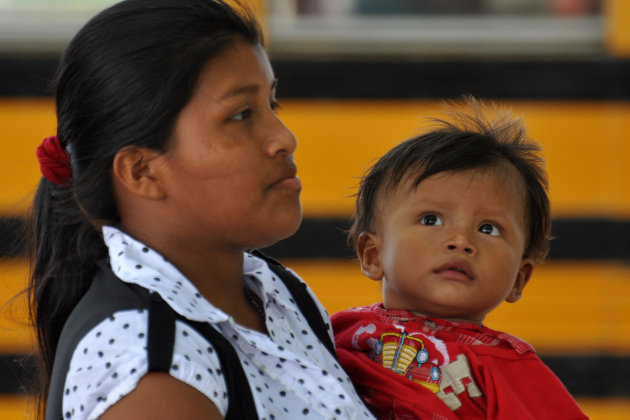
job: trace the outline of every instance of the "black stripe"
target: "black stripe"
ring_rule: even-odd
[[[605,57],[586,59],[575,59],[556,57],[543,59],[508,59],[494,58],[435,60],[378,60],[374,59],[340,60],[272,60],[275,72],[281,82],[278,91],[280,98],[385,99],[407,99],[456,98],[467,92],[481,98],[513,99],[630,100],[630,60]],[[54,57],[47,58],[19,57],[0,57],[0,96],[51,96],[50,82],[53,78],[58,59]]]
[[[330,258],[352,258],[354,255],[352,248],[346,244],[346,232],[349,227],[348,219],[340,218],[307,218],[302,221],[301,226],[294,235],[263,250],[264,253],[278,259],[303,258],[323,259]]]
[[[575,218],[563,218],[553,220],[552,233],[554,237],[551,243],[550,260],[597,260],[630,262],[630,220]],[[350,258],[354,256],[352,249],[347,245],[345,234],[350,225],[346,218],[305,218],[298,232],[291,237],[265,249],[265,253],[278,259],[303,258],[307,259],[328,258]],[[26,243],[23,220],[15,218],[0,218],[0,257],[16,257],[25,255]]]
[[[19,394],[28,393],[33,387],[33,382],[36,372],[36,359],[32,355],[24,354],[2,354],[0,357],[0,395],[5,394]]]
[[[612,260],[630,262],[630,220],[592,219],[566,219],[554,219],[552,227],[552,234],[554,238],[551,243],[551,250],[549,258],[553,260]],[[346,244],[345,233],[349,227],[348,220],[340,218],[329,218],[325,219],[305,219],[297,233],[291,237],[266,249],[265,253],[279,259],[288,258],[344,258],[353,257],[353,250]]]
[[[0,258],[5,257],[20,257],[26,255],[27,243],[26,224],[24,220],[19,218],[5,217],[0,217]]]
[[[58,58],[34,57],[0,57],[0,96],[10,97],[15,96],[29,97],[48,96],[52,95],[52,83],[58,62]]]
[[[589,355],[559,355],[549,356],[541,355],[541,358],[561,380],[574,397],[630,397],[630,356],[615,356],[603,354],[591,354]],[[35,373],[33,357],[25,354],[5,354],[0,356],[0,395],[25,393],[29,388]]]
[[[332,98],[349,99],[356,98],[375,99],[398,98],[408,99],[431,98],[457,98],[464,94],[472,94],[480,98],[519,99],[598,99],[602,100],[621,99],[630,99],[630,60],[605,58],[592,60],[564,60],[559,58],[552,60],[505,60],[497,59],[425,61],[277,61],[273,63],[275,72],[280,81],[278,95],[282,98]]]
[[[574,397],[630,397],[630,356],[616,356],[601,354],[592,354],[590,355],[571,355],[539,356],[562,381]]]
[[[615,260],[630,262],[630,220],[590,219],[558,219],[553,221],[552,228],[552,234],[554,238],[551,243],[550,259],[561,260]]]

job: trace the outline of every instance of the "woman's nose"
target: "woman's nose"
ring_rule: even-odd
[[[286,155],[290,155],[294,153],[297,147],[297,140],[294,134],[282,122],[274,113],[271,121],[269,122],[270,126],[267,134],[266,149],[267,154],[272,157],[280,153]]]

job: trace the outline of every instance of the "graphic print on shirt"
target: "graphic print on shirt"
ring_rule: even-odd
[[[455,362],[442,367],[443,378],[437,396],[446,403],[449,408],[454,411],[463,405],[458,396],[466,390],[470,398],[477,398],[483,395],[481,391],[474,381],[470,370],[470,366],[467,357],[463,354],[459,354]]]
[[[394,325],[399,330],[381,332],[378,339],[367,339],[371,346],[370,358],[386,368],[417,383],[422,385],[434,393],[453,411],[462,406],[458,396],[467,391],[469,398],[477,398],[483,395],[473,378],[467,357],[463,354],[457,355],[456,360],[451,362],[445,343],[437,338],[418,332],[406,332],[402,326]],[[368,327],[363,328],[361,332],[373,332],[377,329]]]

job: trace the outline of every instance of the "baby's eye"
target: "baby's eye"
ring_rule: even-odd
[[[248,108],[234,114],[229,118],[230,120],[241,121],[246,119],[250,117],[252,113],[251,109]]]
[[[500,234],[500,229],[496,226],[492,224],[488,223],[484,223],[486,224],[481,225],[479,229],[480,232],[493,236],[499,236]]]
[[[421,223],[425,225],[432,226],[438,226],[443,225],[443,221],[442,220],[439,216],[433,214],[429,214],[424,216],[421,218]]]

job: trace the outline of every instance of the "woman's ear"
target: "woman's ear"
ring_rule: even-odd
[[[163,155],[162,153],[145,147],[133,146],[128,146],[119,150],[114,158],[113,165],[113,173],[114,181],[116,182],[131,194],[152,200],[162,200],[166,195],[166,193],[155,176],[155,172],[152,168],[159,163],[157,158]]]
[[[357,253],[363,274],[371,279],[379,281],[383,279],[384,275],[381,263],[380,252],[380,236],[375,233],[369,232],[364,232],[359,235],[357,246]]]
[[[533,272],[534,266],[533,260],[528,258],[524,258],[521,263],[514,285],[510,293],[506,299],[507,302],[513,303],[517,301],[521,298],[523,290],[529,281]]]

